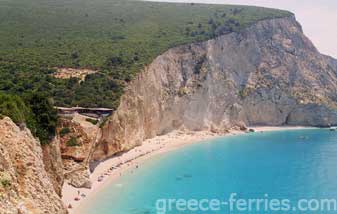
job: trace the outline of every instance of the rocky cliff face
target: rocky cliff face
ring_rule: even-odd
[[[87,121],[88,117],[78,114],[74,115],[60,118],[59,121],[58,131],[57,132],[60,139],[61,154],[60,156],[63,160],[64,172],[65,178],[69,184],[75,187],[80,188],[91,188],[91,183],[89,178],[90,174],[89,169],[89,162],[91,158],[95,144],[96,144],[96,139],[100,137],[100,130],[98,125],[95,125]],[[63,131],[68,130],[65,132]]]
[[[53,184],[46,171],[43,161],[43,153],[39,142],[33,137],[28,129],[24,128],[21,129],[17,126],[8,118],[4,118],[0,120],[0,214],[7,214],[65,214],[67,212],[60,198],[55,191]]]
[[[118,109],[112,116],[103,129],[103,137],[95,152],[94,159],[102,159],[118,152],[127,150],[141,143],[144,139],[163,134],[175,129],[224,131],[234,126],[242,124],[251,125],[298,125],[325,126],[337,124],[337,112],[336,108],[337,92],[337,60],[320,54],[309,40],[303,33],[301,27],[293,17],[261,21],[239,33],[227,34],[210,41],[173,48],[157,58],[129,85]]]
[[[56,192],[61,198],[62,195],[62,187],[64,183],[63,162],[61,156],[60,146],[60,142],[58,137],[56,137],[53,141],[48,144],[42,146],[43,156],[43,160],[45,168]]]

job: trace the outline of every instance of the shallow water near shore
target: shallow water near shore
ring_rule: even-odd
[[[255,133],[224,137],[187,146],[178,150],[156,156],[149,159],[142,163],[138,169],[130,170],[97,194],[95,198],[81,208],[81,213],[89,214],[148,214],[157,213],[156,204],[157,199],[217,199],[225,202],[229,200],[231,193],[236,193],[236,199],[287,199],[291,201],[291,206],[295,206],[300,199],[323,199],[330,198],[337,199],[337,132],[332,132],[326,129],[304,129],[302,130],[292,130]],[[165,213],[223,213],[230,213],[230,205],[221,205],[220,210],[208,211],[179,211],[175,208]],[[261,213],[253,206],[252,212],[232,210],[233,213]],[[298,213],[298,211],[274,211],[267,209],[268,213]],[[328,211],[324,209],[322,213],[336,213],[336,211]],[[305,211],[310,214],[318,211]],[[162,202],[160,208],[165,207]]]

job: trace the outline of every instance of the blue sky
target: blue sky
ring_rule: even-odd
[[[154,0],[157,1],[186,2],[205,3],[234,4],[254,5],[277,8],[289,10],[296,14],[296,17],[303,27],[305,33],[313,42],[320,52],[337,58],[337,0]]]

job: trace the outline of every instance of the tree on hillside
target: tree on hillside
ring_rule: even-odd
[[[39,137],[42,144],[47,143],[54,137],[56,129],[57,121],[57,110],[54,108],[52,103],[50,99],[45,95],[41,93],[34,93],[25,97],[25,99],[34,115],[34,118],[36,122],[36,136],[38,136]]]

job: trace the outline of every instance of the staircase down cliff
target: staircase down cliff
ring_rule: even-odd
[[[59,196],[54,189],[53,183],[47,173],[43,161],[43,154],[40,144],[32,135],[28,129],[24,128],[21,129],[13,123],[10,119],[6,117],[0,120],[0,214],[65,214],[67,212]]]
[[[159,56],[132,81],[121,100],[120,106],[103,128],[102,141],[97,145],[93,160],[99,160],[141,144],[144,139],[167,133],[175,129],[225,131],[234,126],[243,124],[250,125],[289,125],[326,126],[337,124],[337,61],[319,53],[310,41],[303,33],[301,27],[294,16],[284,18],[261,21],[237,33],[232,33],[204,42],[174,48]]]

